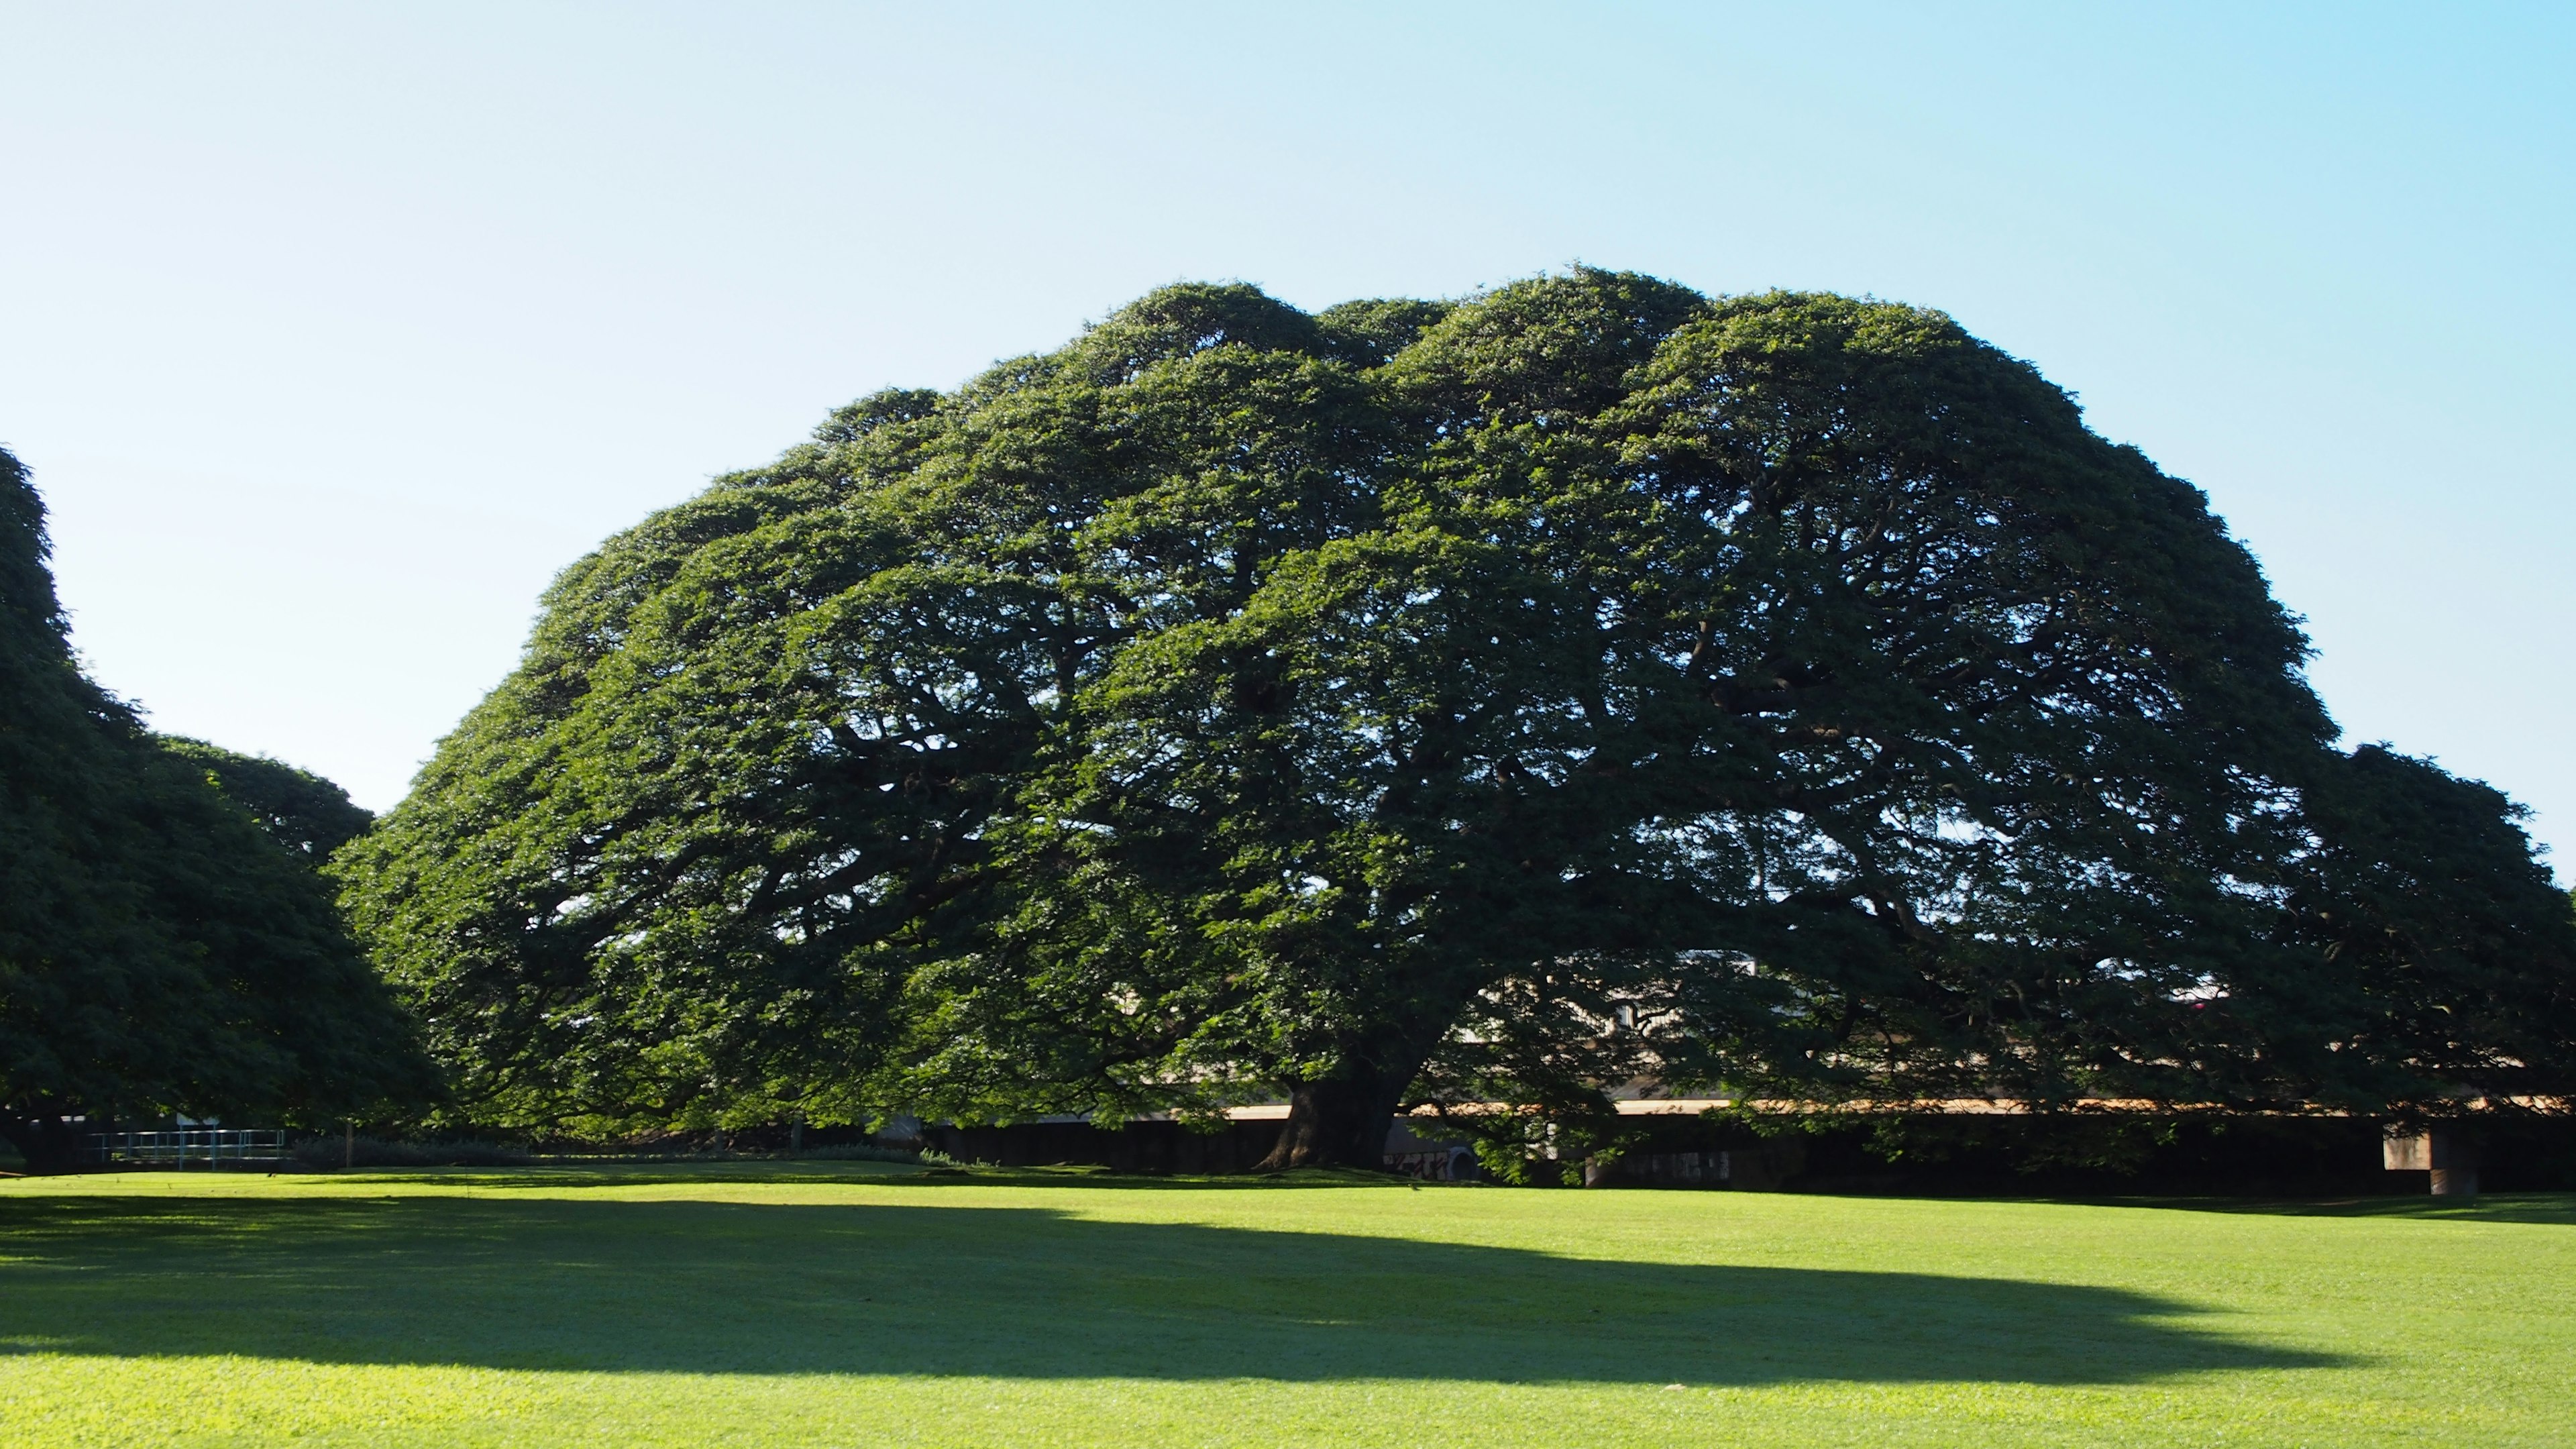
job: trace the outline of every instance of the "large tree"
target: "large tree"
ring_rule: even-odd
[[[2397,1011],[2316,929],[2319,899],[2368,885],[2309,816],[2308,795],[2349,774],[2300,672],[2305,641],[2197,491],[2089,431],[2065,394],[1933,311],[1812,294],[1713,299],[1650,278],[1580,269],[1453,304],[1358,302],[1310,316],[1244,287],[1166,288],[1051,354],[1009,361],[953,394],[885,392],[835,414],[809,443],[625,534],[558,580],[522,666],[464,722],[384,827],[342,857],[348,899],[486,1118],[605,1128],[854,1117],[901,1105],[971,1117],[1290,1100],[1275,1163],[1373,1162],[1390,1113],[1410,1098],[1504,1101],[1571,1123],[1631,1076],[1823,1097],[1985,1094],[2252,1103],[2457,1089],[2447,1066],[2373,1075],[2301,1044]]]
[[[348,935],[311,852],[346,836],[348,803],[332,786],[273,763],[150,735],[132,710],[83,678],[71,654],[49,571],[43,505],[16,458],[0,450],[0,700],[0,953],[0,1128],[40,1170],[67,1166],[80,1134],[108,1117],[180,1113],[315,1120],[422,1093],[432,1080],[407,1023]],[[268,790],[292,776],[304,782],[289,796]],[[293,840],[274,834],[304,810]]]

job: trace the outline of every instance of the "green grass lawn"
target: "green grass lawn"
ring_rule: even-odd
[[[2131,1206],[1674,1192],[1148,1182],[1064,1173],[933,1175],[867,1164],[262,1176],[151,1174],[0,1182],[0,1444],[1197,1445],[2565,1445],[2576,1442],[2576,1198],[2491,1198],[2473,1210],[2436,1212],[2417,1204]]]

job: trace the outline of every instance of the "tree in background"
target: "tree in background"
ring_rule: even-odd
[[[318,871],[341,846],[365,833],[374,823],[373,813],[355,804],[342,787],[323,777],[269,757],[243,755],[206,742],[178,736],[155,736],[163,749],[202,769],[209,783],[253,818],[272,840]]]
[[[2565,958],[2536,955],[2512,998],[2557,1012],[2444,1057],[2413,1045],[2477,969],[2423,972],[2329,937],[2351,909],[2435,876],[2458,887],[2534,869],[2517,828],[2426,786],[2390,805],[2375,765],[2345,759],[2300,673],[2306,642],[2196,490],[2091,433],[2066,395],[1935,312],[1823,295],[1713,299],[1649,278],[1581,269],[1453,304],[1360,302],[1309,316],[1244,286],[1165,288],[1051,354],[1006,362],[953,394],[886,392],[844,408],[801,447],[621,536],[557,580],[524,662],[446,741],[403,806],[338,859],[346,900],[483,1121],[602,1131],[864,1117],[895,1106],[979,1119],[1069,1110],[1207,1112],[1260,1096],[1291,1102],[1273,1164],[1374,1163],[1392,1111],[1412,1100],[1509,1104],[1479,1130],[1533,1147],[1607,1122],[1607,1092],[1636,1077],[1814,1099],[1998,1095],[2049,1105],[2097,1095],[2197,1103],[2394,1102],[2477,1089],[2467,1064],[2562,1059]],[[2458,870],[2375,869],[2383,807],[2422,828],[2403,849]],[[2564,938],[2512,896],[2532,942]]]
[[[407,1023],[348,936],[313,856],[361,826],[343,794],[303,773],[190,742],[164,742],[77,671],[48,569],[43,505],[16,458],[0,450],[0,696],[11,703],[0,721],[0,1129],[39,1171],[67,1165],[81,1130],[66,1119],[182,1113],[317,1121],[424,1092],[432,1079]]]
[[[2473,1099],[2491,1106],[2569,1094],[2576,1081],[2576,911],[2538,859],[2520,824],[2527,811],[2487,785],[2455,778],[2431,763],[2372,744],[2329,758],[2304,794],[2316,846],[2296,860],[2283,932],[2309,970],[2274,974],[2253,989],[2286,999],[2278,1048],[2328,1101],[2368,1109],[2395,1103],[2414,1116],[2456,1114]]]

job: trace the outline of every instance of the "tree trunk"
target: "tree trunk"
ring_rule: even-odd
[[[1297,1167],[1353,1167],[1377,1170],[1384,1168],[1385,1144],[1392,1127],[1394,1111],[1413,1074],[1409,1069],[1399,1078],[1390,1073],[1295,1083],[1290,1092],[1290,1112],[1276,1145],[1255,1170],[1274,1171]]]

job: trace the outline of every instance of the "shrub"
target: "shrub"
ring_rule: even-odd
[[[535,1159],[523,1149],[502,1144],[471,1140],[441,1141],[410,1141],[357,1137],[353,1143],[341,1138],[321,1137],[300,1140],[290,1149],[294,1159],[309,1167],[328,1169],[349,1165],[359,1167],[510,1167],[531,1165]]]

